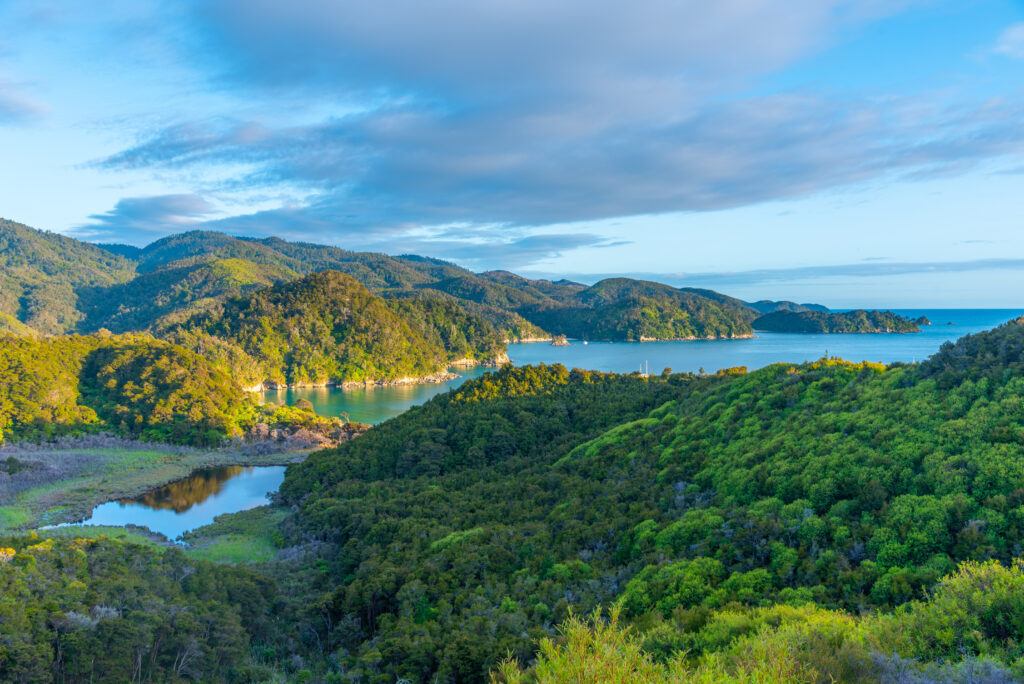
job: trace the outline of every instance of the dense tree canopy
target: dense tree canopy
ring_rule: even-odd
[[[561,303],[549,302],[523,308],[523,315],[547,330],[583,339],[618,340],[725,338],[751,335],[750,323],[756,313],[737,300],[705,291],[675,289],[663,284],[620,278],[604,280],[587,289],[578,291]]]
[[[798,311],[780,310],[759,317],[751,323],[754,329],[775,332],[804,333],[895,333],[919,332],[918,323],[907,318],[888,311],[871,311],[859,310],[835,313],[816,311]]]
[[[155,550],[103,539],[41,539],[34,535],[29,537],[0,538],[0,682],[132,682],[225,681],[230,676],[249,682],[246,671],[259,676],[250,666],[250,644],[267,638],[275,629],[273,582],[253,572],[187,560],[179,550]]]
[[[1023,362],[1024,322],[1017,321],[944,350],[924,366],[855,364],[829,358],[803,365],[778,364],[750,374],[737,369],[706,378],[613,376],[549,367],[506,369],[461,387],[374,429],[362,438],[290,468],[281,495],[300,509],[283,526],[292,540],[325,542],[338,550],[308,576],[316,605],[332,616],[317,637],[362,676],[479,679],[509,651],[528,661],[537,639],[569,614],[619,602],[626,620],[661,632],[644,642],[652,652],[701,651],[689,635],[721,611],[814,604],[835,611],[889,610],[927,596],[927,590],[962,561],[995,559],[1007,565],[1021,553],[1024,468],[1023,379],[1014,370]]]
[[[280,384],[377,381],[430,375],[443,369],[448,354],[442,345],[430,343],[382,300],[349,276],[335,271],[325,271],[295,281],[229,300],[222,307],[194,319],[185,327],[233,342],[261,363],[267,380]]]
[[[135,264],[126,259],[93,245],[60,235],[37,230],[0,218],[0,328],[21,332],[28,331],[13,322],[42,333],[57,333],[74,329],[81,318],[77,292],[82,288],[112,285],[125,282],[134,276]]]
[[[311,412],[276,406],[259,406],[231,375],[232,369],[177,345],[140,335],[113,336],[102,335],[43,338],[0,336],[0,441],[41,440],[73,434],[107,432],[153,441],[214,447],[229,438],[238,437],[258,424],[291,429],[303,428],[329,434],[342,426],[340,419],[315,417]]]

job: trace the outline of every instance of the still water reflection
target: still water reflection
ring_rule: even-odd
[[[327,387],[275,390],[264,392],[263,401],[293,406],[299,399],[306,399],[312,402],[317,413],[330,416],[347,416],[350,421],[376,424],[397,416],[414,406],[424,403],[433,397],[457,387],[470,378],[479,377],[491,369],[479,367],[468,369],[459,369],[457,378],[444,383],[412,384],[405,385],[360,387],[354,388]]]
[[[245,510],[267,503],[267,494],[277,491],[284,477],[285,466],[247,467],[233,466],[198,470],[186,479],[161,487],[135,499],[109,502],[96,507],[91,516],[80,524],[119,526],[129,524],[141,525],[175,540],[185,532],[211,523],[217,515]]]

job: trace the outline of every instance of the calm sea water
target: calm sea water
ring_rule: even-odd
[[[250,509],[267,503],[267,494],[277,491],[284,479],[285,466],[249,467],[233,466],[198,470],[186,479],[161,487],[133,500],[108,502],[94,508],[91,517],[78,524],[120,526],[131,524],[147,527],[172,539],[176,539],[187,531],[212,523],[215,517],[222,514]]]
[[[401,414],[413,406],[421,404],[433,397],[457,387],[470,378],[478,377],[492,369],[475,368],[471,369],[458,369],[459,377],[446,383],[438,383],[343,389],[334,387],[276,390],[263,393],[263,401],[293,406],[300,398],[311,401],[317,413],[322,415],[339,416],[346,413],[351,421],[376,424]]]
[[[574,342],[570,347],[554,347],[542,344],[510,346],[509,355],[516,364],[561,363],[567,366],[611,372],[629,372],[649,367],[651,373],[660,373],[666,366],[677,372],[696,372],[703,367],[708,373],[726,367],[745,366],[753,370],[777,362],[800,362],[818,359],[825,355],[836,356],[852,361],[903,362],[921,361],[937,351],[943,342],[955,340],[967,334],[989,329],[1023,314],[1024,310],[923,310],[895,310],[899,314],[913,318],[926,315],[933,325],[922,327],[920,333],[898,334],[799,334],[758,332],[754,339],[629,343]]]
[[[566,366],[609,372],[630,372],[643,368],[657,374],[667,367],[679,372],[713,371],[734,366],[746,366],[752,370],[777,362],[800,362],[818,359],[825,355],[841,357],[851,361],[906,362],[921,361],[937,351],[943,342],[955,340],[965,335],[989,329],[1023,314],[1024,309],[962,310],[906,309],[895,312],[914,318],[926,315],[934,325],[922,327],[922,332],[907,334],[790,334],[760,332],[754,339],[663,342],[573,342],[569,347],[554,347],[547,343],[509,345],[508,354],[516,365],[543,363],[561,363]],[[395,416],[486,371],[474,368],[449,383],[350,390],[327,388],[275,391],[264,394],[267,401],[292,404],[301,398],[310,400],[319,414],[337,416],[347,412],[351,420],[375,424]]]

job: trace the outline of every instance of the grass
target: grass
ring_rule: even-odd
[[[75,453],[87,455],[87,465],[63,478],[44,483],[16,494],[8,506],[0,506],[0,533],[22,531],[40,526],[80,520],[88,516],[94,507],[107,501],[134,498],[163,485],[185,478],[197,469],[233,465],[255,466],[287,464],[305,454],[298,452],[291,452],[257,455],[210,451],[188,451],[179,454],[160,451],[109,448],[105,449],[74,449]]]
[[[184,534],[183,540],[190,545],[184,550],[189,557],[221,563],[260,563],[275,559],[279,550],[280,536],[277,527],[289,513],[286,509],[267,505],[239,512],[218,516],[212,524]]]
[[[32,518],[31,513],[25,507],[16,505],[0,506],[0,531],[7,529],[24,527]]]
[[[7,499],[8,505],[0,506],[0,535],[27,531],[38,527],[82,520],[96,506],[107,501],[133,498],[166,484],[185,478],[197,469],[233,465],[280,465],[299,460],[306,452],[289,452],[258,455],[223,452],[148,450],[128,446],[31,453],[33,460],[50,458],[52,463],[67,464],[64,477],[42,482]],[[189,557],[220,563],[261,563],[276,559],[281,539],[277,527],[287,514],[285,509],[263,506],[252,510],[219,516],[213,524],[188,533],[185,538],[188,546],[180,547]],[[50,537],[105,537],[152,547],[165,548],[172,545],[168,540],[143,528],[82,525],[73,527],[40,529],[40,534]],[[61,460],[72,451],[77,455],[73,461]]]
[[[159,549],[166,548],[172,544],[158,535],[130,528],[115,526],[82,525],[70,527],[46,529],[42,531],[47,537],[76,538],[96,538],[102,536],[112,539]]]
[[[265,537],[256,537],[244,535],[229,534],[208,539],[202,546],[186,548],[185,553],[192,558],[219,563],[261,563],[276,559],[278,549]]]

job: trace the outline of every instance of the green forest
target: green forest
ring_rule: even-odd
[[[835,313],[816,311],[788,311],[782,310],[766,314],[755,319],[751,326],[756,330],[789,333],[906,333],[919,331],[918,323],[907,318],[887,311],[871,311],[859,310]]]
[[[778,364],[753,372],[738,367],[711,374],[616,375],[552,366],[505,367],[437,397],[337,448],[322,450],[289,467],[273,517],[280,559],[237,572],[179,558],[103,541],[5,539],[5,611],[24,626],[0,639],[0,679],[30,667],[79,673],[108,658],[113,682],[134,665],[130,649],[148,644],[144,666],[162,681],[199,677],[173,668],[195,625],[223,624],[224,642],[206,640],[190,662],[211,681],[563,681],[569,671],[611,672],[624,667],[639,681],[957,681],[980,673],[1009,682],[1024,675],[1024,581],[1018,560],[1024,528],[1024,318],[944,346],[925,363],[880,365],[827,358],[800,365]],[[174,376],[159,350],[82,338],[76,354],[104,369],[104,382],[79,390],[95,421],[112,421],[135,398],[118,380],[136,363],[155,367],[156,379]],[[179,637],[154,645],[161,621],[175,619],[174,602],[193,607]],[[108,581],[122,560],[145,569],[146,592]],[[228,584],[264,581],[259,596],[233,594]],[[121,651],[104,645],[117,629],[136,634]],[[66,404],[49,408],[68,421],[86,422]],[[165,574],[202,578],[173,587],[161,583]],[[238,529],[267,518],[244,516]],[[246,618],[269,607],[274,618]],[[230,403],[213,407],[229,416]]]
[[[499,368],[368,430],[357,425],[289,469],[270,506],[219,518],[209,535],[262,540],[260,563],[217,566],[139,535],[134,542],[40,532],[0,538],[0,681],[455,682],[554,682],[621,672],[638,681],[1014,681],[1024,678],[1024,552],[1024,318],[943,346],[923,364],[851,363],[838,358],[713,373],[612,374],[548,365]],[[745,336],[767,319],[796,332],[908,331],[917,324],[888,312],[829,313],[789,302],[756,302],[760,309],[718,293],[620,278],[594,284],[530,280],[505,272],[472,273],[438,260],[357,253],[314,245],[196,233],[167,238],[145,248],[95,247],[4,223],[6,271],[20,294],[0,302],[0,443],[24,445],[101,432],[128,439],[214,450],[283,429],[341,434],[343,420],[317,416],[310,405],[261,407],[248,389],[263,383],[382,382],[437,373],[453,362],[500,363],[508,339],[558,334],[620,340]],[[25,477],[32,460],[0,459],[0,480]],[[80,272],[68,267],[72,254],[93,260]],[[18,249],[34,249],[28,261],[11,257]]]
[[[281,495],[301,508],[286,525],[296,539],[317,538],[338,548],[319,576],[317,604],[334,610],[333,620],[357,619],[360,630],[326,628],[320,639],[349,656],[348,665],[369,679],[378,674],[426,681],[437,672],[460,680],[482,679],[509,651],[525,664],[550,626],[613,604],[642,637],[642,651],[659,664],[686,652],[688,669],[730,641],[701,631],[729,629],[734,637],[788,620],[849,620],[843,616],[893,610],[921,600],[962,562],[996,560],[1008,566],[1019,554],[1024,525],[1024,426],[1021,417],[1024,320],[943,348],[926,364],[885,366],[826,359],[800,366],[780,364],[750,374],[739,368],[709,377],[674,375],[649,379],[569,371],[558,366],[502,370],[398,418],[337,450],[320,452],[290,470]],[[893,643],[903,650],[858,652],[860,678],[871,680],[871,658],[942,659],[989,655],[1011,668],[1021,655],[1000,645],[1007,634],[1021,634],[1024,623],[1005,624],[965,643],[952,634],[946,644]],[[1024,599],[1016,574],[1010,602]],[[960,620],[942,613],[929,620]]]
[[[342,426],[340,419],[319,417],[290,407],[262,406],[231,376],[231,369],[181,346],[140,334],[122,335],[101,334],[89,336],[74,335],[46,338],[0,336],[0,442],[41,441],[67,436],[105,432],[150,441],[206,447],[219,446],[229,439],[238,438],[257,425],[330,431]]]
[[[22,538],[0,538],[0,680],[7,682],[108,682],[251,681],[244,663],[252,658],[253,644],[268,638],[276,630],[274,582],[246,569],[190,561],[177,549],[154,549],[102,539],[43,539],[33,534]]]
[[[119,245],[96,245],[0,220],[0,333],[35,335],[145,332],[187,346],[198,333],[217,337],[222,345],[235,345],[236,369],[249,385],[376,381],[436,373],[453,360],[492,362],[503,355],[506,342],[566,336],[581,339],[625,341],[748,337],[756,318],[759,329],[792,332],[906,332],[917,327],[890,312],[831,313],[819,305],[764,301],[749,303],[712,291],[624,278],[608,278],[590,286],[566,280],[531,280],[506,271],[472,272],[448,262],[414,255],[392,256],[275,239],[240,238],[213,232],[195,231],[162,238],[142,248]],[[255,326],[240,321],[251,313],[266,322],[271,342],[253,342]],[[319,336],[313,350],[288,359],[283,344],[310,339]],[[336,295],[359,305],[347,314],[329,306]],[[379,326],[383,341],[372,341],[369,332]],[[334,343],[319,339],[330,328]],[[308,298],[298,305],[297,294]],[[283,303],[296,304],[285,312]]]

